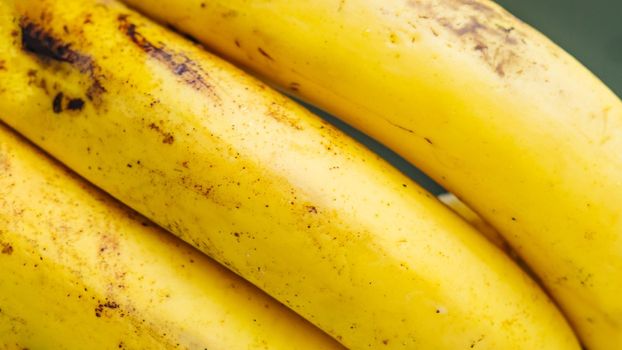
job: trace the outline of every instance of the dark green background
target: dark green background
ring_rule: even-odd
[[[620,96],[622,96],[622,0],[495,0],[501,5],[518,17],[538,29],[567,51],[573,55],[589,68],[602,80]]]
[[[618,96],[622,96],[622,0],[495,0],[516,16],[539,30],[579,60],[591,70],[613,90]],[[435,194],[445,192],[442,188],[424,174],[397,155],[376,142],[333,117],[313,108],[308,107],[355,138],[386,159],[403,172]]]

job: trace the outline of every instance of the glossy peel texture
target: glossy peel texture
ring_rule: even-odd
[[[6,68],[0,72],[0,117],[81,175],[263,289],[350,348],[429,349],[483,348],[542,349],[575,349],[578,345],[568,325],[544,293],[513,262],[433,197],[376,156],[306,110],[194,44],[111,1],[32,1],[3,1],[0,52]]]
[[[335,341],[256,288],[189,246],[95,188],[61,166],[0,123],[0,271],[0,349],[76,349],[80,348],[103,349],[343,349]]]
[[[139,9],[191,35],[210,47],[280,86],[284,90],[318,106],[377,139],[425,171],[429,175],[468,204],[497,229],[543,281],[590,349],[622,348],[622,176],[622,102],[602,83],[560,48],[492,2],[484,0],[394,0],[244,1],[160,1],[126,0]]]

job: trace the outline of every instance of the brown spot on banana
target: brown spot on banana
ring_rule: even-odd
[[[52,105],[53,112],[58,114],[58,113],[62,112],[62,101],[64,96],[62,92],[58,92],[60,93],[57,93],[53,100]]]
[[[117,17],[119,24],[119,29],[127,35],[133,43],[150,56],[165,65],[172,73],[181,78],[182,81],[199,91],[204,91],[209,93],[211,97],[215,97],[212,86],[204,79],[209,75],[201,69],[199,65],[183,53],[174,52],[161,43],[155,44],[138,31],[137,25],[129,21],[129,14],[122,14]]]
[[[260,47],[258,47],[258,52],[263,56],[266,58],[271,61],[274,61],[273,57],[266,52],[265,50]]]
[[[502,78],[513,72],[520,72],[522,63],[518,53],[526,42],[524,34],[514,26],[521,21],[501,8],[480,0],[464,0],[430,1],[410,0],[408,4],[416,13],[419,18],[430,22],[430,29],[437,36],[441,33],[457,37],[466,50],[475,51],[479,56],[492,70],[495,74]]]
[[[0,252],[3,254],[10,255],[13,253],[13,249],[14,250],[12,245],[8,243],[1,243],[2,248]]]
[[[75,111],[79,111],[83,109],[85,103],[83,99],[79,98],[65,98],[64,92],[58,92],[55,96],[52,102],[52,108],[55,113],[60,113],[64,110]],[[44,83],[41,87],[46,91]],[[44,79],[40,82],[45,83]]]
[[[95,309],[95,316],[98,317],[102,317],[100,316],[105,315],[107,314],[103,312],[107,309],[110,310],[118,309],[120,305],[113,301],[107,301],[105,302],[100,302]]]
[[[298,120],[292,116],[290,112],[281,105],[273,101],[268,107],[266,112],[267,116],[271,117],[279,122],[289,126],[297,130],[301,130],[303,129]]]
[[[82,110],[84,106],[84,100],[80,98],[72,98],[68,101],[66,109],[75,111],[79,110]]]
[[[100,82],[106,78],[100,73],[100,69],[94,62],[90,56],[82,54],[71,48],[71,43],[64,42],[53,35],[50,31],[45,29],[42,25],[26,17],[21,17],[19,24],[21,29],[22,41],[22,49],[37,56],[43,64],[51,61],[49,60],[67,63],[76,68],[83,74],[88,74],[92,82],[86,92],[86,97],[96,105],[101,104],[101,95],[107,91]],[[54,112],[58,113],[56,104],[54,104]],[[46,17],[42,15],[42,23]]]
[[[174,140],[175,139],[173,134],[169,132],[162,130],[162,128],[156,124],[155,123],[151,123],[148,125],[149,129],[153,130],[160,134],[163,137],[162,142],[166,144],[173,144]]]
[[[318,212],[317,208],[315,208],[317,207],[312,205],[309,205],[305,206],[305,207],[308,213],[310,213],[317,214]]]

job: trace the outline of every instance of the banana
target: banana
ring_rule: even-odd
[[[0,271],[0,349],[118,349],[343,349],[338,343],[256,288],[173,236],[160,229],[51,161],[43,154],[0,124]]]
[[[622,201],[622,156],[622,101],[564,50],[489,0],[369,0],[267,1],[213,0],[161,1],[125,0],[137,8],[193,36],[210,47],[277,84],[286,91],[315,104],[374,137],[422,169],[464,201],[495,227],[544,281],[590,349],[622,348],[622,221],[619,205]]]
[[[444,193],[437,196],[438,199],[449,208],[474,227],[474,228],[491,242],[507,253],[511,255],[513,254],[506,240],[492,227],[482,218],[452,193]]]
[[[303,108],[196,45],[151,22],[113,1],[1,0],[0,59],[5,63],[0,75],[0,118],[90,181],[158,223],[256,285],[352,349],[448,349],[471,348],[508,349],[578,349],[578,343],[569,326],[547,296],[512,261],[428,193],[373,154]]]
[[[532,278],[542,285],[542,283],[537,275],[533,271],[512,248],[501,234],[463,202],[452,193],[444,193],[437,196],[438,199],[449,208],[472,226],[481,234],[503,251]]]

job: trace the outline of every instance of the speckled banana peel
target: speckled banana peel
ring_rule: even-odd
[[[268,296],[194,249],[155,226],[67,171],[0,124],[0,271],[0,349],[77,349],[87,347],[92,349],[343,349],[338,343]]]
[[[0,297],[0,349],[313,349],[344,349],[337,342],[258,289],[175,237],[159,228],[68,171],[0,124]]]
[[[429,194],[382,160],[306,110],[198,46],[112,1],[2,1],[0,7],[0,61],[0,118],[87,179],[252,282],[351,349],[469,349],[575,349],[579,347],[570,327],[545,294],[500,251]]]
[[[464,201],[497,229],[539,276],[590,349],[622,348],[622,185],[622,102],[604,84],[555,44],[489,0],[368,0],[268,1],[212,0],[163,1],[125,0],[137,8],[191,35],[212,49],[264,76],[285,90],[315,104],[379,140],[422,169]]]

